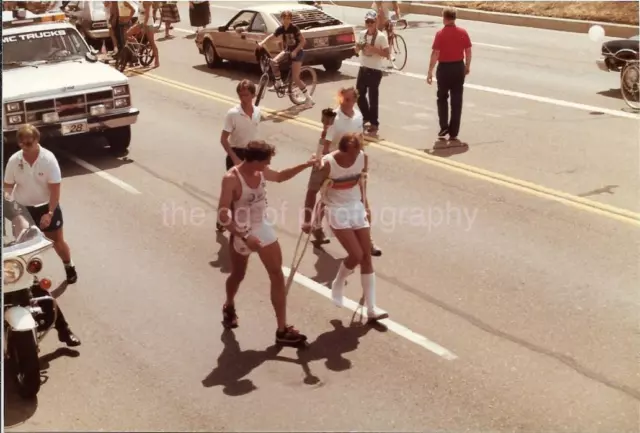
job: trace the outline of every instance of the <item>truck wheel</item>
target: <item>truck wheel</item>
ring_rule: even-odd
[[[23,398],[28,399],[34,398],[38,394],[41,385],[40,374],[40,369],[37,345],[33,331],[22,331],[20,332],[10,332],[8,340],[10,360],[13,371],[13,375],[16,382],[18,394]]]
[[[325,71],[330,73],[334,73],[339,71],[342,65],[342,61],[340,60],[331,60],[333,61],[328,61],[322,64],[325,70]]]
[[[205,40],[203,48],[206,62],[207,66],[211,69],[221,66],[223,60],[219,56],[213,44],[210,40]]]
[[[128,150],[131,140],[131,125],[128,126],[111,129],[104,132],[104,136],[108,143],[112,153],[117,156],[123,156],[127,154]]]

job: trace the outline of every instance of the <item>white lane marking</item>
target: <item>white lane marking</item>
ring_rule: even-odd
[[[610,115],[615,117],[626,118],[636,120],[640,120],[640,116],[619,110],[615,110],[578,103],[540,96],[485,86],[466,83],[464,86],[466,88],[507,96],[543,103],[590,112],[597,112]],[[408,77],[426,80],[426,75],[394,70],[392,69],[385,69],[387,73],[395,74]],[[343,64],[356,67],[360,67],[359,63],[351,61],[343,61]]]
[[[493,44],[477,42],[473,41],[472,44],[475,45],[483,46],[491,48],[501,49],[506,50],[518,50],[518,48]]]
[[[80,166],[93,173],[105,180],[111,183],[132,194],[137,195],[141,194],[141,192],[132,186],[121,180],[105,172],[99,168],[81,159],[67,153],[59,152],[60,153]]]
[[[458,356],[438,344],[394,321],[389,319],[379,321],[383,324],[391,331],[402,337],[447,360],[456,360]],[[317,293],[333,302],[328,288],[318,283],[299,273],[294,274],[294,281],[304,287]],[[345,298],[344,303],[345,308],[355,312],[362,307],[355,301]],[[291,274],[291,269],[284,266],[282,268],[286,278]]]

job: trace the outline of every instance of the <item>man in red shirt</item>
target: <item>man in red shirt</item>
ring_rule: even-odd
[[[432,85],[433,77],[433,70],[437,63],[436,77],[437,81],[437,104],[440,128],[439,137],[443,138],[447,135],[453,140],[457,140],[460,127],[462,108],[464,81],[470,70],[472,43],[466,30],[455,25],[456,10],[452,8],[446,8],[443,12],[443,19],[444,27],[436,33],[432,48],[432,52],[427,77],[427,83]],[[449,120],[449,108],[448,100],[451,96],[451,115]]]

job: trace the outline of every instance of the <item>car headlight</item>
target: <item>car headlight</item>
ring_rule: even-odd
[[[129,98],[125,98],[127,97],[123,98],[117,99],[113,102],[115,103],[115,108],[122,108],[130,106],[130,103]]]
[[[20,112],[23,111],[23,106],[22,102],[11,102],[5,104],[5,111],[8,113]]]
[[[117,86],[113,87],[113,96],[116,97],[129,95],[129,86],[127,85],[123,85],[121,86]]]
[[[15,115],[10,115],[7,117],[9,125],[15,125],[23,123],[23,116],[22,114],[19,114]]]
[[[3,262],[3,274],[5,283],[13,283],[17,281],[22,275],[24,271],[24,269],[21,263],[15,260],[8,260]]]

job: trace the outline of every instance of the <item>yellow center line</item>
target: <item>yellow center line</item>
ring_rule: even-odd
[[[470,177],[479,179],[542,198],[550,200],[613,219],[640,227],[640,214],[624,209],[591,200],[522,180],[473,166],[451,160],[444,159],[404,146],[396,144],[387,140],[377,140],[366,136],[365,139],[371,147],[435,166]],[[237,105],[238,101],[228,96],[190,85],[153,74],[130,71],[135,74],[149,80],[181,90],[231,105]],[[296,117],[285,112],[261,107],[262,111],[281,119],[316,130],[322,131],[322,123],[301,117]]]

